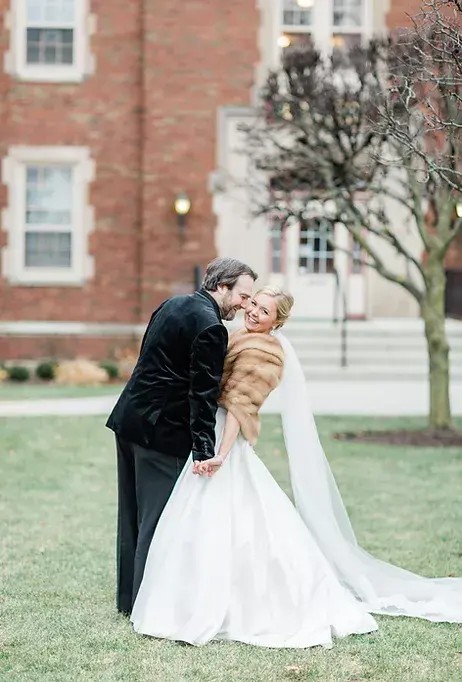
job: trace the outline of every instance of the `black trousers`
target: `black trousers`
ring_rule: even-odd
[[[185,463],[186,459],[160,453],[126,441],[116,435],[118,474],[118,519],[117,542],[117,607],[120,612],[130,613],[142,580],[148,551],[157,523]]]

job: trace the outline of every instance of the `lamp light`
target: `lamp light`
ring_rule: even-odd
[[[278,46],[281,48],[285,48],[289,47],[291,43],[291,38],[287,35],[283,34],[281,35],[280,35],[277,42],[278,42]]]
[[[183,232],[186,225],[186,218],[191,208],[191,201],[188,195],[184,192],[180,192],[175,199],[174,204],[174,208],[177,218],[178,225],[180,232],[180,236],[183,237]]]

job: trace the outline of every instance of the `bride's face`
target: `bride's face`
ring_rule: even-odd
[[[277,306],[275,298],[267,294],[261,293],[251,298],[245,312],[245,327],[249,332],[264,333],[269,333],[275,326],[277,322]]]

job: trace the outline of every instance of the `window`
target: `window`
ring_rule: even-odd
[[[26,64],[73,64],[73,50],[75,26],[75,11],[74,0],[27,0],[26,37]]]
[[[318,49],[327,54],[361,44],[365,37],[373,35],[373,27],[372,0],[276,0],[279,14],[277,44],[280,51],[304,44],[314,43]]]
[[[282,0],[282,32],[278,40],[279,47],[283,49],[288,49],[297,46],[302,46],[311,42],[311,34],[313,19],[313,6],[301,7],[297,0]]]
[[[308,2],[304,3],[300,3],[296,0],[283,0],[283,25],[288,28],[299,27],[304,27],[311,26],[312,22],[312,3]]]
[[[33,165],[25,164],[26,186],[25,217],[25,237],[24,264],[25,268],[36,267],[48,267],[70,268],[72,261],[72,221],[73,217],[72,202],[73,167],[69,165]]]
[[[348,49],[361,44],[363,29],[365,21],[364,12],[364,0],[333,0],[333,27],[332,44],[334,52]]]
[[[361,245],[359,243],[356,239],[352,238],[351,259],[351,270],[352,274],[362,274],[362,261],[363,257]]]
[[[2,253],[2,270],[11,283],[34,285],[67,284],[82,284],[92,273],[92,261],[88,254],[88,234],[92,227],[93,215],[88,203],[88,185],[93,177],[93,167],[87,148],[73,147],[14,147],[3,163],[2,174],[9,191],[9,205],[3,216],[3,228],[8,234],[7,244]]]
[[[11,47],[6,59],[6,71],[23,80],[48,81],[80,81],[87,74],[94,70],[88,50],[90,27],[90,18],[88,14],[88,0],[19,0],[12,3],[9,15],[9,25],[11,33]]]
[[[363,0],[333,0],[333,23],[334,27],[340,27],[348,29],[361,27],[363,22],[362,13]]]
[[[318,274],[332,273],[334,269],[334,250],[329,239],[331,229],[330,225],[327,221],[320,219],[314,219],[305,222],[300,225],[299,242],[299,273],[304,274],[320,273]]]

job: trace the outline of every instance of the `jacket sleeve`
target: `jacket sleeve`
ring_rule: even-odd
[[[227,346],[227,330],[221,323],[211,326],[199,333],[193,343],[191,351],[189,399],[190,409],[190,424],[192,439],[192,452],[193,460],[205,460],[214,457],[216,413],[224,362]]]

